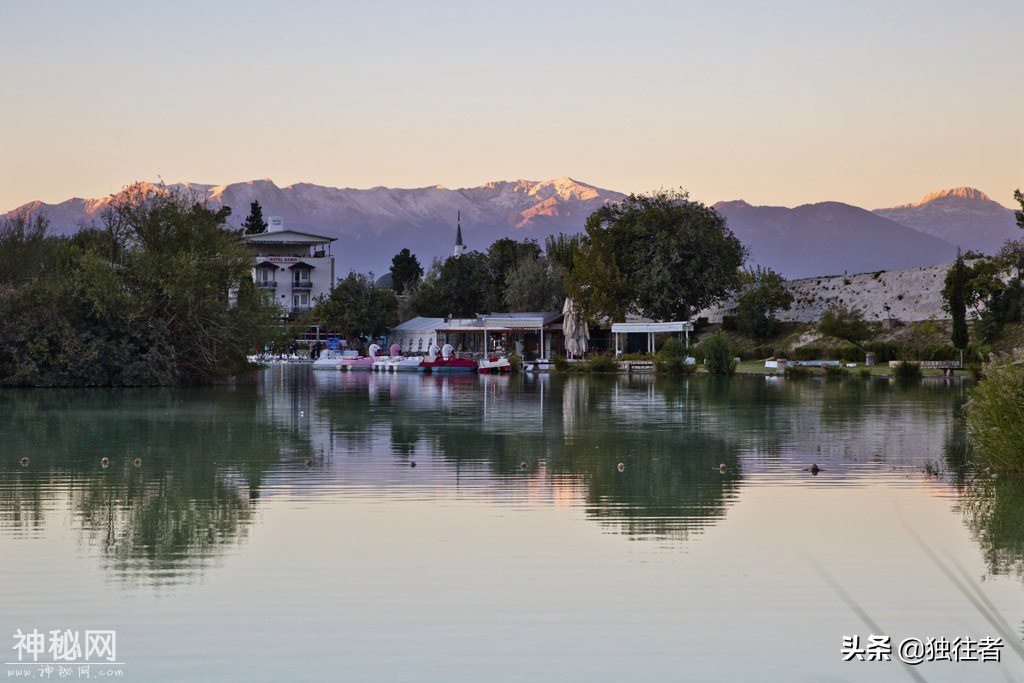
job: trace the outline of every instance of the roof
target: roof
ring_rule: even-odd
[[[563,314],[559,311],[551,312],[522,312],[496,313],[481,315],[476,318],[445,321],[435,329],[456,332],[478,332],[488,330],[535,329],[548,326],[562,318]]]
[[[246,241],[250,243],[267,244],[324,244],[336,241],[337,238],[311,233],[292,230],[283,230],[279,231],[269,231],[257,234],[243,236]]]
[[[441,325],[445,324],[445,318],[415,317],[398,325],[391,330],[394,332],[416,332],[420,331],[433,332]]]
[[[693,324],[688,321],[654,322],[648,322],[634,321],[636,322],[613,323],[610,330],[614,333],[645,333],[674,332],[693,331]]]

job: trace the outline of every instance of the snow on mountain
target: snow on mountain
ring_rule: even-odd
[[[439,185],[412,189],[377,187],[368,189],[332,188],[303,182],[281,188],[269,179],[219,185],[184,183],[171,186],[192,192],[215,208],[226,205],[232,208],[231,224],[238,226],[245,219],[252,201],[260,201],[265,216],[283,216],[286,227],[339,237],[332,250],[338,261],[338,272],[343,274],[350,268],[385,273],[393,255],[403,248],[410,248],[426,266],[436,256],[443,257],[451,254],[457,212],[461,212],[464,238],[469,249],[485,250],[492,242],[503,237],[532,238],[542,242],[548,234],[580,232],[587,216],[603,204],[621,200],[625,195],[563,177],[545,181],[499,181],[472,188],[449,189]],[[16,210],[45,211],[57,234],[69,234],[93,222],[98,222],[111,197],[96,199],[72,199],[55,205],[32,202]]]
[[[1007,240],[1021,237],[1020,232],[1016,227],[1013,211],[996,202],[979,190],[967,186],[932,192],[919,201],[885,209],[876,209],[874,213],[921,232],[929,234],[959,246],[965,250],[993,253]]]

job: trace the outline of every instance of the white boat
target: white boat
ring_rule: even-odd
[[[395,372],[418,372],[420,365],[424,361],[424,356],[410,356],[406,357],[397,357],[397,362],[394,363],[388,368]]]
[[[336,371],[340,369],[340,363],[343,357],[343,352],[338,350],[324,349],[321,353],[318,359],[313,362],[313,370],[332,370]]]
[[[510,362],[507,357],[492,357],[479,360],[479,373],[484,374],[494,374],[511,372],[512,367]]]

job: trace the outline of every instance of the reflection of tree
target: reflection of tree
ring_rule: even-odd
[[[280,462],[282,451],[292,449],[302,458],[309,446],[285,439],[269,421],[260,419],[264,407],[254,388],[207,390],[93,390],[6,392],[0,395],[4,439],[10,453],[23,453],[32,458],[30,468],[22,468],[9,456],[0,463],[0,527],[41,526],[45,504],[67,491],[77,525],[98,544],[115,567],[129,572],[137,568],[148,577],[173,579],[180,571],[199,566],[222,546],[246,535],[266,471]],[[109,468],[99,466],[102,456],[111,459]],[[141,458],[142,467],[133,466],[132,459]]]
[[[990,572],[994,574],[1015,574],[1024,579],[1024,482],[1001,479],[980,481],[963,488],[959,508],[964,516],[966,524],[979,544]]]

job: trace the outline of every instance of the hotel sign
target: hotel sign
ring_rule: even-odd
[[[299,259],[295,257],[264,257],[264,260],[271,262],[280,263],[291,263],[299,261]]]

